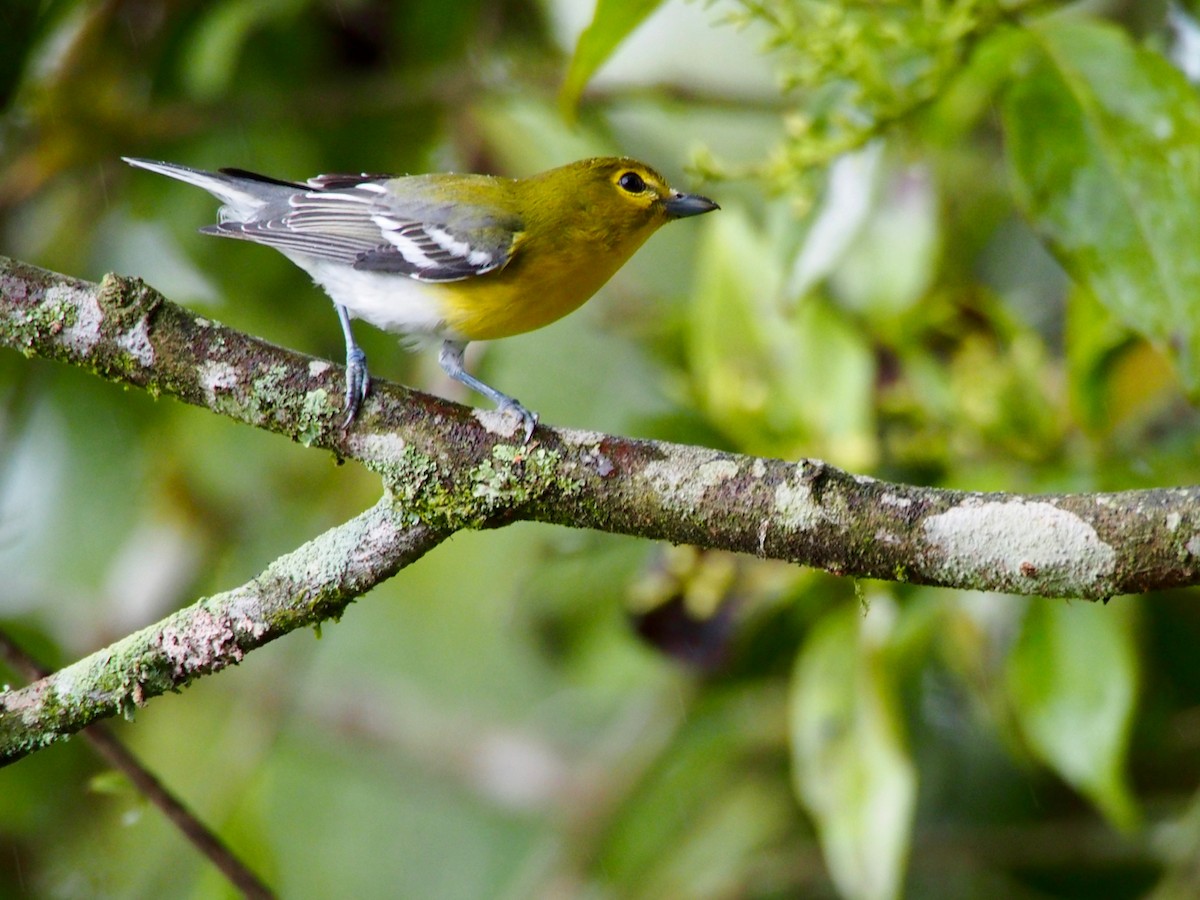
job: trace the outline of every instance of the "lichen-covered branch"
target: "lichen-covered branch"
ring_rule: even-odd
[[[144,387],[361,462],[382,476],[389,495],[379,506],[279,560],[255,582],[197,605],[31,687],[0,696],[0,749],[12,734],[43,734],[47,740],[236,660],[245,650],[331,614],[457,529],[496,527],[518,520],[533,520],[757,554],[850,575],[973,589],[1090,598],[1200,583],[1200,488],[1184,487],[1105,494],[1041,495],[983,494],[892,484],[849,474],[817,460],[786,462],[680,445],[540,427],[528,447],[517,443],[517,422],[493,411],[474,410],[378,380],[352,430],[341,430],[342,368],[236,332],[176,306],[137,280],[109,276],[98,286],[0,258],[0,345],[90,368],[104,378]],[[54,723],[45,733],[24,729],[33,720]]]
[[[371,587],[422,556],[448,535],[417,522],[387,495],[372,508],[276,560],[254,580],[234,589],[202,600],[28,686],[0,693],[0,766],[80,730],[98,719],[121,713],[130,716],[150,698],[186,686],[191,681],[241,661],[245,653],[298,628],[311,627],[341,615],[347,605]]]

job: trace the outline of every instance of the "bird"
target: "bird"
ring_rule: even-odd
[[[415,341],[441,339],[438,362],[445,373],[518,417],[528,444],[539,421],[535,412],[464,370],[464,350],[470,341],[500,339],[544,327],[580,307],[665,223],[719,209],[709,198],[676,190],[651,166],[627,157],[597,157],[580,160],[524,178],[448,173],[395,176],[376,174],[322,174],[297,183],[232,167],[211,171],[150,159],[122,157],[125,163],[202,188],[221,201],[217,224],[200,228],[200,232],[272,246],[302,269],[332,298],[346,343],[346,386],[343,428],[351,427],[370,388],[366,357],[354,339],[351,318]]]

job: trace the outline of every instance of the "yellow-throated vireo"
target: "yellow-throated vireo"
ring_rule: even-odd
[[[382,175],[320,175],[300,184],[230,168],[209,172],[164,162],[124,157],[127,163],[201,187],[222,201],[218,224],[200,229],[204,233],[243,239],[274,247],[307,272],[332,298],[344,333],[347,351],[346,426],[352,422],[370,386],[365,356],[354,340],[349,319],[358,317],[388,332],[442,338],[439,362],[446,374],[521,417],[526,443],[531,438],[538,417],[516,401],[463,370],[463,351],[469,341],[507,337],[547,325],[582,305],[620,268],[652,233],[669,220],[710,212],[719,206],[707,198],[672,190],[657,171],[633,159],[606,157],[582,160],[523,179],[467,174],[433,174],[398,177]]]

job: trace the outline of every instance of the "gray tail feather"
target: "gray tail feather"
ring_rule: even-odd
[[[303,187],[240,170],[205,171],[173,163],[137,158],[121,157],[128,164],[197,186],[207,191],[225,204],[222,214],[222,220],[245,221],[283,193],[291,193]]]

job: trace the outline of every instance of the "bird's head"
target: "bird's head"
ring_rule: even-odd
[[[714,201],[698,195],[683,193],[670,187],[663,176],[650,166],[628,157],[601,157],[582,160],[545,172],[528,180],[538,197],[544,198],[564,213],[564,206],[572,211],[571,219],[579,222],[578,214],[587,221],[589,229],[612,235],[634,236],[637,243],[669,220],[702,214],[720,208]]]

